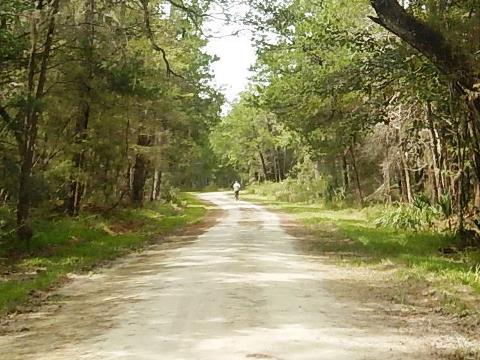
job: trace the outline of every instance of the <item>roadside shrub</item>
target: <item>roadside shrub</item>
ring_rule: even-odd
[[[375,220],[375,226],[388,227],[396,229],[412,230],[416,231],[433,227],[433,221],[439,217],[440,211],[433,205],[430,202],[426,196],[420,195],[414,198],[411,204],[402,203],[398,203]]]
[[[267,182],[259,185],[250,186],[249,189],[252,193],[267,197],[271,197],[279,201],[291,202],[310,203],[317,202],[324,199],[326,188],[326,183],[324,179],[310,180],[312,179],[301,181],[298,179],[287,179],[280,183]]]
[[[0,243],[8,236],[12,234],[15,228],[15,220],[14,213],[13,209],[10,208],[6,206],[0,206]]]
[[[174,204],[181,205],[181,200],[179,196],[180,195],[180,191],[177,187],[167,186],[169,187],[164,187],[162,191],[161,192],[161,199],[168,203]]]
[[[438,201],[438,205],[441,212],[444,218],[448,218],[453,215],[453,205],[452,198],[451,194],[447,192],[441,195]]]

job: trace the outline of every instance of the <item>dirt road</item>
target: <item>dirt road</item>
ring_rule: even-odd
[[[174,360],[207,359],[215,360],[256,359],[337,359],[428,359],[426,344],[431,339],[409,335],[395,324],[388,323],[357,301],[337,300],[325,287],[325,280],[332,271],[320,259],[296,252],[295,239],[282,230],[278,216],[260,207],[244,202],[233,202],[229,194],[209,193],[201,196],[225,210],[225,215],[218,224],[194,240],[177,241],[155,246],[145,252],[132,256],[97,274],[78,277],[59,292],[59,303],[47,305],[38,313],[30,314],[14,324],[17,331],[0,337],[0,353],[3,360],[50,359],[139,359]]]

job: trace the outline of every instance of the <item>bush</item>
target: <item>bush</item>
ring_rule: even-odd
[[[444,218],[448,218],[453,215],[453,203],[451,194],[447,192],[447,193],[441,195],[438,201],[438,204],[441,212],[444,217]]]
[[[287,179],[280,183],[267,182],[259,185],[250,186],[249,189],[252,193],[267,197],[273,197],[275,200],[289,202],[312,203],[323,199],[326,191],[326,183],[324,179],[312,180],[303,182],[296,179]]]
[[[416,231],[433,227],[433,221],[439,217],[440,213],[436,207],[432,205],[426,196],[420,195],[414,198],[411,204],[399,203],[379,217],[375,221],[375,226],[390,227],[396,229],[412,230]]]

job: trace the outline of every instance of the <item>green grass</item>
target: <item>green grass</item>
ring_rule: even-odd
[[[431,232],[417,232],[375,227],[374,220],[387,208],[379,206],[362,209],[345,209],[333,210],[318,204],[307,204],[278,201],[271,197],[262,195],[248,194],[243,196],[244,199],[264,204],[271,208],[292,214],[315,238],[308,251],[326,254],[333,258],[349,264],[373,266],[387,264],[398,268],[397,275],[403,279],[414,278],[436,283],[440,289],[451,289],[464,284],[469,287],[478,295],[480,294],[480,251],[474,250],[444,256],[438,249],[457,245],[457,240],[453,235]]]
[[[189,194],[181,194],[182,206],[168,204],[152,203],[141,209],[120,209],[106,216],[86,214],[74,219],[61,216],[47,220],[38,218],[34,222],[35,234],[27,255],[19,255],[26,249],[19,249],[14,238],[4,238],[0,246],[1,270],[11,272],[10,276],[0,277],[0,314],[12,311],[19,305],[26,303],[33,292],[47,290],[61,283],[68,273],[85,271],[141,247],[156,237],[169,234],[180,227],[197,222],[205,215],[207,207],[193,196]]]

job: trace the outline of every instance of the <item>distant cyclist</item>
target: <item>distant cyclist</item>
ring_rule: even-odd
[[[239,201],[239,194],[241,187],[240,183],[237,181],[235,181],[234,185],[233,183],[233,188],[235,196],[235,200]]]

